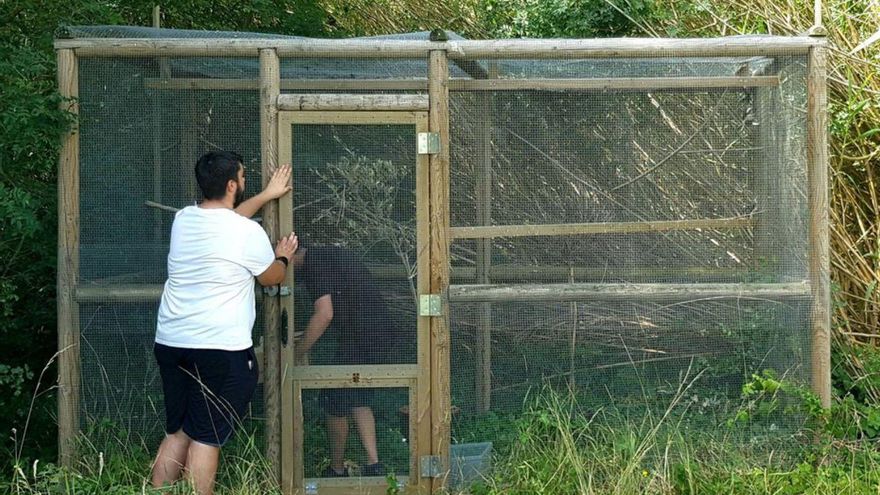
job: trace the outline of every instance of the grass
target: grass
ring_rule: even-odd
[[[473,429],[486,431],[495,442],[494,469],[489,477],[470,487],[473,495],[530,494],[729,494],[877,493],[880,487],[880,444],[853,436],[836,436],[833,431],[849,431],[837,423],[854,421],[850,414],[830,415],[815,407],[815,398],[809,392],[766,375],[757,376],[744,387],[744,395],[724,414],[703,413],[691,398],[701,374],[695,373],[681,383],[678,389],[660,409],[655,399],[643,396],[644,406],[639,414],[613,404],[596,410],[586,410],[580,397],[569,392],[545,388],[517,414],[484,417]],[[80,445],[81,461],[71,470],[38,461],[20,459],[8,470],[9,479],[0,483],[0,492],[16,495],[160,493],[149,487],[148,478],[153,451],[146,443],[134,441],[128,433],[105,426],[85,434]],[[250,495],[280,493],[251,426],[224,449],[217,487],[217,494]],[[176,494],[194,493],[182,482],[170,492]],[[776,426],[786,422],[795,427],[787,430]]]

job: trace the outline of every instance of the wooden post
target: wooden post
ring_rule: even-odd
[[[429,65],[428,70],[430,107],[429,124],[430,131],[440,134],[440,152],[430,156],[430,243],[431,293],[444,295],[443,315],[432,318],[431,331],[432,454],[448,461],[451,420],[449,313],[447,293],[449,281],[449,163],[450,157],[448,84],[449,74],[447,54],[442,50],[432,50],[429,54]],[[446,485],[446,475],[433,480],[433,491],[439,491]]]
[[[477,105],[480,112],[481,119],[477,137],[479,149],[478,158],[479,162],[475,168],[476,182],[475,196],[476,202],[477,225],[491,226],[492,194],[492,133],[494,122],[493,94],[484,92],[477,95]],[[489,412],[491,405],[491,344],[492,306],[488,303],[481,303],[475,345],[475,388],[476,408],[479,413]],[[475,267],[477,284],[490,284],[491,253],[492,238],[482,238],[477,240]],[[497,61],[491,61],[488,74],[491,79],[497,77]]]
[[[263,308],[264,334],[263,340],[264,354],[263,372],[264,376],[264,400],[266,419],[266,456],[277,479],[279,479],[281,462],[281,411],[280,348],[281,302],[278,297],[263,297]],[[274,49],[264,49],[259,52],[260,72],[260,81],[261,176],[263,187],[267,185],[278,163],[277,110],[277,98],[280,92],[280,62]],[[279,230],[278,201],[272,201],[263,206],[262,223],[272,243],[279,239]]]
[[[59,358],[58,371],[58,428],[59,462],[65,466],[71,466],[75,458],[75,437],[79,429],[80,397],[81,376],[80,371],[80,331],[79,308],[75,298],[75,289],[78,282],[79,266],[79,133],[77,122],[64,136],[59,162],[58,179],[58,216],[57,295],[58,341]],[[62,108],[78,116],[78,71],[77,58],[72,50],[59,50],[57,54],[57,77],[60,95],[66,99],[62,103]]]
[[[811,318],[812,326],[811,352],[812,389],[820,397],[823,407],[830,407],[831,397],[830,333],[831,329],[830,308],[829,195],[828,169],[826,64],[826,47],[821,45],[811,48],[809,55],[807,81],[807,158],[809,191],[810,233],[809,266],[812,299]]]

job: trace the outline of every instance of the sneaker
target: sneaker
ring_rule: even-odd
[[[337,472],[332,466],[328,466],[322,473],[323,478],[346,477],[348,476],[348,472],[344,468],[342,472]]]
[[[384,466],[381,462],[377,462],[377,463],[364,466],[361,471],[362,476],[368,477],[369,476],[384,476],[387,474]]]

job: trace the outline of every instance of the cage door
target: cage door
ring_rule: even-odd
[[[428,131],[427,113],[404,111],[367,112],[283,111],[279,113],[279,161],[293,166],[293,194],[284,197],[279,205],[281,232],[296,231],[304,243],[305,257],[288,284],[290,295],[282,298],[286,338],[282,348],[282,482],[287,493],[386,493],[389,481],[405,487],[406,492],[428,492],[431,483],[419,475],[418,460],[430,452],[429,316],[419,313],[419,297],[428,293],[428,156],[419,152],[419,135]],[[333,314],[326,327],[316,315],[325,309],[328,299]],[[344,473],[333,471],[341,450]]]

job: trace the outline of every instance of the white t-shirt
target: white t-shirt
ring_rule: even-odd
[[[156,343],[179,348],[197,348],[236,351],[252,347],[252,329],[255,318],[255,300],[254,277],[264,272],[275,259],[274,251],[266,234],[259,224],[228,209],[207,209],[191,205],[178,212],[172,226],[168,264],[168,279],[165,284],[158,313]]]

